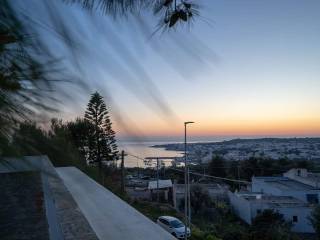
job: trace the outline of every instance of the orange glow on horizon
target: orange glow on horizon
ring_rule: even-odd
[[[188,126],[188,135],[193,136],[261,136],[313,136],[320,135],[320,119],[292,119],[264,120],[252,120],[214,121],[212,122],[197,120],[190,118],[196,122]],[[178,124],[176,123],[172,124],[150,123],[151,122],[143,124],[144,128],[137,131],[137,135],[166,137],[164,136],[181,136],[184,130],[183,123]],[[118,132],[120,136],[124,136],[127,134],[119,130]]]

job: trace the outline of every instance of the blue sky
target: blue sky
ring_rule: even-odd
[[[158,33],[151,37],[151,33],[155,30],[158,18],[144,12],[141,17],[143,25],[147,24],[150,28],[142,28],[135,17],[118,20],[97,13],[90,15],[77,6],[66,6],[62,4],[56,4],[57,9],[79,43],[78,68],[70,61],[70,53],[49,34],[44,36],[57,56],[63,58],[65,67],[87,83],[86,87],[63,85],[69,94],[68,98],[63,99],[62,110],[57,116],[66,119],[71,119],[83,113],[91,92],[98,90],[105,96],[111,110],[119,135],[131,135],[133,130],[137,135],[162,136],[177,135],[181,134],[183,121],[190,120],[197,122],[190,130],[192,135],[214,136],[233,135],[295,135],[300,136],[320,135],[320,66],[320,14],[320,0],[303,0],[208,0],[199,2],[201,15],[190,27],[181,27],[170,32]],[[30,8],[26,11],[33,17],[47,22],[47,15],[45,11],[36,12]]]

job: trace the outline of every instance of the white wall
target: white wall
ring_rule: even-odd
[[[277,211],[281,214],[283,214],[285,220],[288,221],[292,222],[293,218],[293,216],[297,216],[298,218],[298,222],[294,223],[291,230],[294,232],[309,233],[314,233],[314,230],[309,221],[308,217],[309,217],[312,210],[311,208],[307,207],[280,207],[276,208],[271,208],[276,211]],[[258,209],[262,211],[266,209],[270,209],[269,205],[267,204],[252,203],[251,206],[251,214],[252,218],[256,217]]]
[[[309,221],[309,217],[312,209],[308,207],[277,207],[271,208],[269,204],[261,202],[257,202],[249,201],[231,192],[228,192],[229,199],[233,210],[236,215],[250,225],[252,223],[252,219],[256,217],[258,210],[262,211],[268,209],[272,209],[282,214],[287,221],[292,221],[294,216],[298,216],[298,222],[294,223],[291,230],[294,232],[309,233],[314,233],[314,230]]]
[[[233,210],[235,214],[247,223],[250,224],[252,223],[251,210],[249,202],[245,199],[241,197],[239,197],[235,194],[229,191],[228,194],[229,200]]]
[[[290,207],[292,208],[282,208],[278,209],[280,213],[284,215],[284,218],[288,221],[292,221],[293,217],[294,216],[298,216],[298,222],[295,223],[294,222],[291,230],[294,232],[310,233],[314,233],[315,232],[309,221],[308,217],[309,217],[311,212],[311,208],[306,207],[302,208],[294,208]]]

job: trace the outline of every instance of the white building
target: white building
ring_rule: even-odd
[[[288,196],[274,196],[265,194],[257,193],[233,193],[229,192],[229,199],[235,213],[243,220],[249,224],[251,224],[253,219],[260,213],[264,210],[268,209],[272,209],[282,214],[285,220],[292,222],[292,232],[310,233],[314,233],[314,230],[309,221],[308,218],[312,210],[311,206],[296,198]]]
[[[149,181],[148,184],[148,189],[150,193],[150,197],[151,199],[158,198],[160,196],[166,203],[169,199],[169,197],[171,200],[172,193],[172,189],[173,185],[171,180],[169,179],[167,180]],[[168,196],[170,195],[170,197]],[[159,193],[159,196],[158,195]]]
[[[287,172],[283,174],[283,176],[293,180],[312,186],[316,188],[320,188],[320,174],[316,173],[308,172],[307,169],[292,169]]]
[[[291,196],[301,200],[306,203],[315,204],[319,203],[320,191],[320,187],[315,187],[319,184],[311,179],[313,178],[298,176],[294,175],[296,169],[292,169],[285,173],[283,177],[252,177],[252,192],[256,192],[270,194],[277,196]],[[306,169],[299,169],[303,174],[307,174]]]
[[[229,192],[229,196],[230,202],[236,214],[250,225],[253,218],[260,212],[266,209],[272,209],[277,211],[283,215],[285,219],[293,223],[292,231],[297,232],[310,233],[314,232],[309,220],[309,216],[314,204],[318,204],[320,196],[320,175],[309,172],[305,169],[292,169],[278,177],[252,177],[252,183],[251,192],[243,193],[233,193]]]

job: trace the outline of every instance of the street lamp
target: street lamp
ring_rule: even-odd
[[[187,125],[190,124],[194,123],[195,122],[187,121],[189,122],[184,122],[184,130],[185,136],[184,147],[184,153],[185,157],[184,161],[185,165],[184,179],[185,183],[185,236],[185,240],[187,240],[187,226],[190,220],[188,217],[188,213],[191,210],[188,211],[188,207],[190,207],[190,196],[189,189],[189,173],[187,161]],[[188,200],[189,197],[189,202]]]

